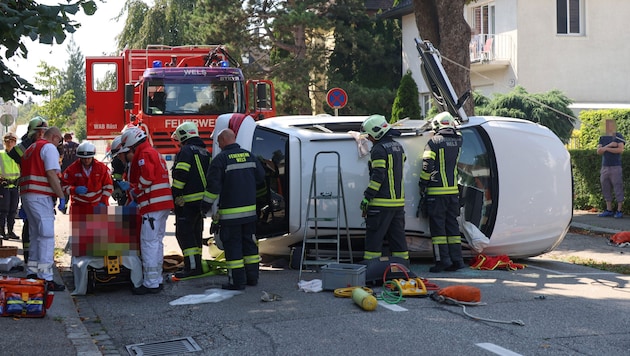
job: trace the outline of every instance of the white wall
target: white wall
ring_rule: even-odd
[[[621,103],[630,101],[630,45],[630,34],[627,23],[630,12],[630,1],[606,0],[589,1],[584,0],[585,12],[584,35],[569,36],[556,34],[556,14],[555,1],[541,0],[518,1],[518,71],[519,83],[530,93],[559,89],[575,102],[596,102]]]
[[[415,38],[419,38],[419,33],[415,21],[414,13],[403,16],[402,21],[402,74],[404,75],[408,69],[411,69],[413,78],[417,84],[420,93],[428,93],[429,91],[423,78],[420,69],[420,63],[421,63],[418,52],[415,45]]]

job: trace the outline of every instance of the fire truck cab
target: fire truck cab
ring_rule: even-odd
[[[117,136],[128,124],[140,126],[147,132],[154,147],[164,155],[173,154],[179,151],[176,143],[171,140],[171,134],[177,126],[186,121],[192,121],[198,125],[200,136],[211,147],[211,136],[217,116],[226,113],[245,113],[258,120],[276,115],[273,83],[267,80],[246,80],[238,64],[228,53],[223,46],[170,46],[152,45],[144,49],[126,49],[118,56],[86,57],[86,68],[87,139],[92,140],[110,140]]]

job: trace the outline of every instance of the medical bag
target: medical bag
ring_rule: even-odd
[[[48,292],[46,288],[45,281],[38,279],[31,279],[1,276],[0,279],[0,316],[27,317],[45,317],[47,309],[51,306],[54,296],[54,292]]]

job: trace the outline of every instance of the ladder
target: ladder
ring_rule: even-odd
[[[341,262],[341,252],[340,248],[341,236],[341,210],[343,207],[343,212],[350,263],[352,263],[352,251],[343,186],[339,153],[335,151],[320,151],[314,157],[306,216],[301,252],[299,280],[301,280],[302,273],[306,266],[315,266],[315,269],[332,262]],[[317,178],[317,162],[319,157],[325,155],[336,156],[336,167],[337,183],[336,191],[330,192],[322,192],[318,193]],[[336,237],[319,237],[320,222],[330,222],[336,220]],[[320,201],[336,201],[336,216],[321,216],[318,207]],[[336,247],[336,259],[333,260],[331,256],[322,254],[322,244],[333,245]],[[314,232],[314,236],[306,238],[311,227]],[[309,253],[306,252],[308,247]]]

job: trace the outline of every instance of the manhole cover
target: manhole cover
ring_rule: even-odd
[[[190,336],[185,338],[175,339],[167,341],[163,341],[151,343],[144,343],[129,345],[125,346],[130,355],[135,356],[141,356],[164,355],[201,351],[201,349],[195,341]]]

